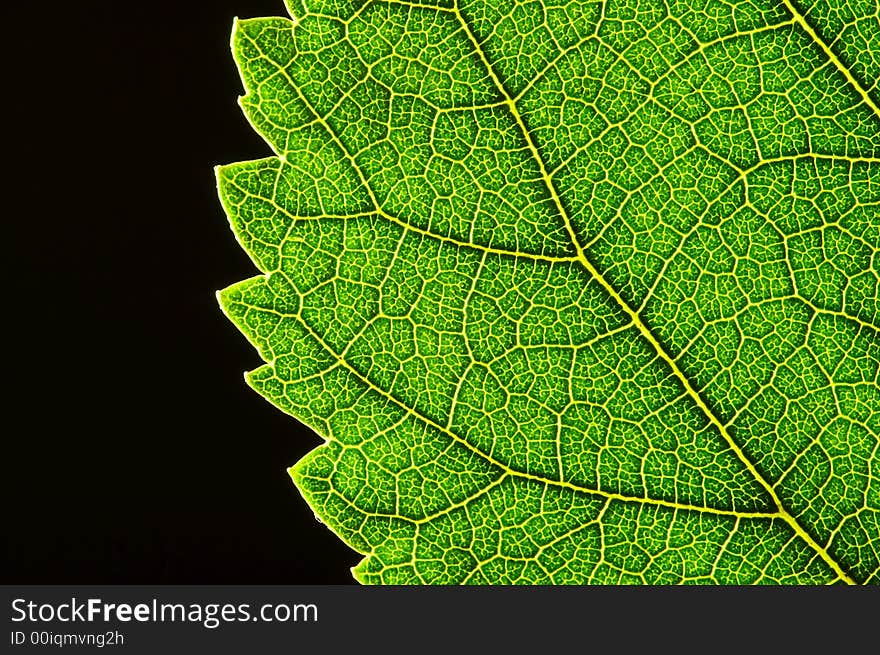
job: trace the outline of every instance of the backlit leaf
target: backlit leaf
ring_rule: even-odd
[[[290,470],[294,481],[320,520],[365,557],[353,573],[367,583],[880,583],[880,300],[880,11],[876,0],[417,0],[290,0],[289,17],[237,21],[232,46],[247,90],[241,106],[276,156],[218,168],[219,191],[236,236],[262,274],[220,292],[221,306],[267,362],[246,377],[256,391],[327,439]]]

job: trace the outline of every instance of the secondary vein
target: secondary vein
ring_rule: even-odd
[[[562,218],[582,265],[631,318],[633,322],[659,355],[668,365],[697,405],[719,432],[738,458],[767,492],[778,510],[779,515],[828,565],[842,581],[852,585],[857,584],[829,554],[787,511],[772,486],[765,480],[732,437],[722,422],[714,414],[672,357],[667,352],[638,314],[603,276],[587,257],[574,229],[572,222],[534,141],[511,95],[499,78],[460,10],[456,0],[455,13],[464,31],[493,81],[504,98],[540,170],[547,188]],[[794,12],[788,0],[784,0]]]
[[[859,93],[863,100],[872,110],[877,117],[880,117],[880,109],[860,82],[855,78],[851,72],[840,60],[831,48],[824,41],[807,21],[804,14],[800,12],[791,0],[783,0],[783,4],[792,14],[796,22],[812,39],[823,51],[829,59],[835,66],[846,78],[852,87]]]
[[[459,435],[403,402],[389,392],[373,383],[370,379],[351,365],[341,354],[337,352],[299,315],[299,322],[309,333],[338,363],[372,391],[393,403],[409,415],[450,438],[505,474],[543,484],[563,488],[577,492],[623,502],[661,506],[672,509],[743,518],[785,518],[780,512],[743,512],[682,503],[646,497],[637,497],[585,487],[561,480],[554,480],[514,469],[484,452]]]

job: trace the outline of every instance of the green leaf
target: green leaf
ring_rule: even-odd
[[[420,0],[310,0],[287,5],[293,19],[268,18],[236,22],[233,47],[247,91],[240,105],[277,156],[218,168],[219,190],[235,235],[263,274],[220,292],[221,305],[268,363],[246,376],[253,389],[327,439],[290,470],[294,481],[320,520],[365,557],[353,574],[366,583],[880,583],[880,299],[880,14],[876,0]]]

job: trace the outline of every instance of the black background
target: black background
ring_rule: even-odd
[[[151,2],[54,2],[4,7],[3,32],[5,131],[3,199],[4,248],[3,313],[6,376],[3,408],[4,555],[0,580],[5,583],[347,583],[359,558],[316,520],[286,475],[286,469],[321,440],[248,389],[241,374],[261,364],[257,354],[217,308],[214,291],[258,273],[234,240],[216,196],[213,165],[268,156],[271,150],[247,124],[235,101],[242,90],[228,44],[233,17],[284,15],[283,0],[155,0]]]

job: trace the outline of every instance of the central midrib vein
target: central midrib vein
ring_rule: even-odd
[[[532,155],[539,167],[543,180],[564,223],[577,254],[578,261],[618,304],[669,367],[710,422],[720,433],[728,445],[761,486],[765,489],[777,508],[778,514],[832,569],[842,581],[852,585],[857,584],[830,555],[797,521],[786,509],[772,486],[765,480],[700,395],[680,368],[637,313],[605,278],[587,257],[573,227],[571,220],[552,179],[513,98],[497,75],[494,68],[461,12],[455,0],[453,12],[498,90],[502,95],[523,136]],[[796,17],[800,16],[789,3],[785,1]],[[806,26],[801,16],[801,23]],[[839,68],[840,64],[834,57]]]

